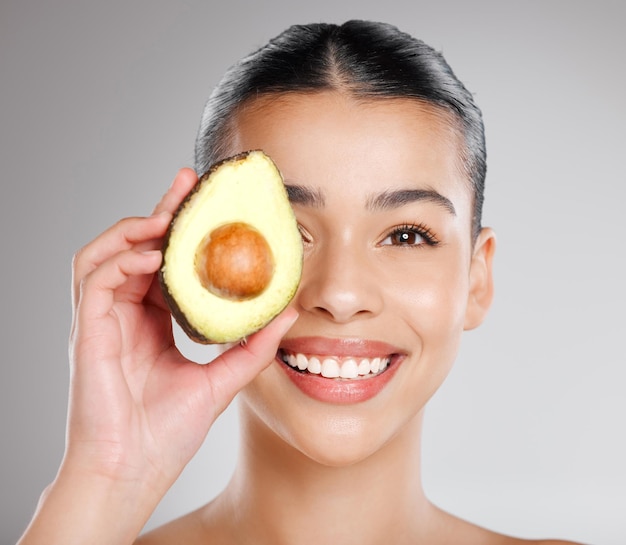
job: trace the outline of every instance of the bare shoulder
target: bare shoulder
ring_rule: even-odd
[[[590,545],[577,542],[555,539],[524,539],[501,535],[499,534],[490,534],[494,537],[493,541],[486,540],[489,543],[495,545]]]
[[[175,543],[183,543],[190,545],[204,543],[203,538],[203,529],[201,519],[195,511],[175,520],[156,528],[142,535],[135,541],[134,545],[171,545]]]
[[[577,542],[568,541],[562,540],[555,540],[552,539],[548,540],[543,540],[527,542],[530,544],[535,545],[584,545],[584,544]]]
[[[564,540],[554,539],[542,539],[538,540],[532,539],[529,540],[509,537],[505,537],[498,545],[586,545],[581,543]]]
[[[437,527],[446,529],[445,534],[438,534],[436,539],[431,539],[431,542],[444,543],[492,545],[585,545],[583,544],[565,540],[553,539],[525,539],[499,533],[475,524],[444,511],[433,505],[438,521]]]

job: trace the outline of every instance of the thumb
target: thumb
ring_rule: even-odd
[[[228,406],[237,393],[253,379],[274,360],[280,341],[298,318],[298,312],[290,306],[264,328],[250,336],[246,342],[234,346],[219,356],[209,364],[203,367],[207,372],[213,398],[215,403],[216,417]]]

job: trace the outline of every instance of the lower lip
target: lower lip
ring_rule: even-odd
[[[390,382],[399,366],[398,358],[394,356],[385,371],[368,378],[352,379],[331,379],[325,378],[320,375],[297,371],[277,358],[278,363],[285,371],[290,380],[306,395],[318,401],[335,404],[353,404],[363,402],[373,398]]]

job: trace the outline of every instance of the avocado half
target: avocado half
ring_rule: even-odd
[[[167,231],[163,246],[163,262],[158,275],[162,290],[174,318],[190,338],[201,343],[223,343],[237,341],[262,328],[286,307],[295,294],[301,278],[303,257],[302,240],[281,174],[271,159],[260,150],[253,150],[222,160],[211,167],[180,205]]]

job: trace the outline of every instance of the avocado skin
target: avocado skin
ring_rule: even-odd
[[[186,208],[189,202],[202,187],[205,182],[222,166],[229,163],[234,163],[245,160],[252,154],[260,152],[263,153],[262,150],[249,150],[223,159],[213,164],[209,169],[197,182],[180,204],[175,212],[166,232],[164,236],[161,250],[164,257],[170,244],[170,240],[178,217]],[[165,263],[163,263],[158,272],[158,279],[164,299],[172,315],[185,334],[193,341],[202,344],[215,344],[229,341],[218,341],[208,338],[196,329],[182,310],[170,290],[164,276],[165,268]],[[297,290],[297,284],[293,291],[275,315],[279,314],[287,306]],[[240,340],[260,329],[267,324],[261,324],[259,327],[250,331],[244,336]]]
[[[207,338],[195,329],[180,308],[172,295],[164,278],[164,269],[162,266],[158,272],[159,283],[165,300],[173,317],[181,328],[190,339],[201,344],[213,344],[212,340]],[[245,160],[253,150],[249,150],[223,159],[213,164],[209,169],[197,182],[180,204],[174,214],[163,240],[162,249],[162,255],[165,255],[169,245],[172,232],[175,224],[175,220],[186,207],[188,203],[206,180],[222,165],[231,162]]]

